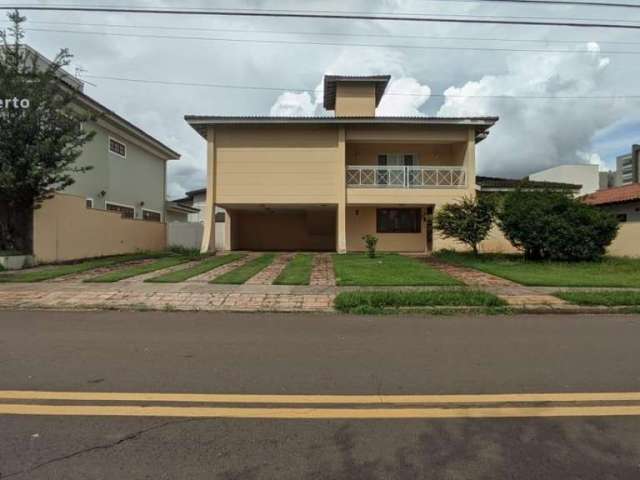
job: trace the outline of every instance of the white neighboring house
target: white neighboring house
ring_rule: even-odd
[[[188,205],[199,210],[197,213],[189,213],[187,221],[190,223],[199,223],[204,224],[206,205],[206,188],[196,189],[185,193],[185,198],[174,201],[183,205]],[[224,250],[226,211],[216,205],[215,215],[216,241],[216,250]]]
[[[529,179],[535,181],[557,182],[578,185],[583,185],[578,195],[582,196],[596,192],[600,189],[600,178],[598,165],[575,164],[573,165],[562,165],[554,167],[529,175]]]

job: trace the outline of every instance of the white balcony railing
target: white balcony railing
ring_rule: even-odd
[[[416,166],[347,166],[346,173],[346,179],[347,187],[366,188],[454,188],[467,187],[465,167]]]

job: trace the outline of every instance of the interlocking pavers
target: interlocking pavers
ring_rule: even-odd
[[[331,254],[325,253],[315,255],[310,279],[310,285],[317,286],[335,286],[336,282]]]
[[[286,253],[284,254],[279,254],[271,264],[259,272],[244,283],[248,285],[271,285],[276,279],[295,255],[294,253]]]

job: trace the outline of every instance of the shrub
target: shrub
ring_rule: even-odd
[[[494,203],[465,196],[462,200],[456,203],[446,204],[437,211],[435,218],[435,228],[440,231],[445,238],[453,238],[467,245],[477,254],[479,245],[487,236],[493,224],[495,210]]]
[[[364,240],[366,247],[368,255],[371,258],[375,258],[376,254],[376,248],[378,241],[378,237],[368,234],[362,237],[363,241]]]
[[[599,259],[606,251],[607,246],[615,239],[619,227],[616,218],[612,215],[574,199],[562,192],[550,191],[526,191],[518,190],[507,195],[502,208],[498,215],[499,224],[506,237],[515,247],[523,250],[526,259],[537,260],[545,259],[575,261]]]

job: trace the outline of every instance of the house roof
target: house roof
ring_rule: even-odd
[[[640,201],[640,183],[635,183],[631,184],[598,191],[581,197],[584,202],[591,205],[603,205],[636,201]]]
[[[476,176],[476,184],[484,191],[498,191],[513,190],[517,188],[532,189],[580,190],[583,187],[580,185],[557,182],[539,181],[532,181],[527,178],[521,179],[513,179],[494,177]]]
[[[471,126],[475,127],[478,142],[487,137],[489,128],[500,119],[494,116],[478,117],[417,117],[387,116],[365,117],[344,117],[322,116],[309,117],[293,116],[210,116],[188,115],[184,118],[202,137],[206,138],[207,127],[226,125],[401,125],[462,126],[467,127]]]
[[[172,211],[182,213],[197,213],[201,210],[186,204],[182,203],[178,199],[173,201],[166,201],[166,207],[168,211]]]
[[[330,75],[324,75],[324,108],[328,110],[335,110],[337,84],[338,82],[367,83],[374,83],[375,87],[375,97],[376,105],[377,107],[382,97],[391,78],[389,75],[363,76],[352,76]]]

